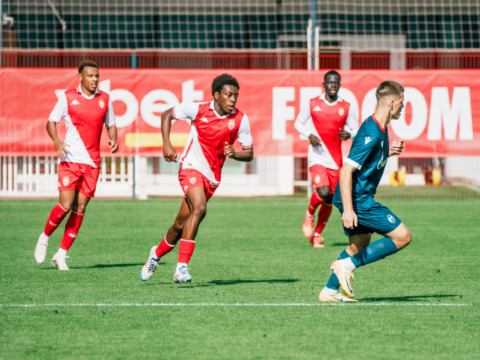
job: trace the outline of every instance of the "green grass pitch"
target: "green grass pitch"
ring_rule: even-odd
[[[339,212],[334,210],[324,233],[327,248],[313,250],[302,234],[301,227],[307,203],[307,199],[291,198],[256,199],[223,199],[214,197],[209,204],[207,215],[197,236],[197,245],[190,264],[193,283],[180,285],[172,283],[178,252],[177,248],[164,258],[151,280],[145,283],[140,280],[140,271],[152,246],[158,244],[173,220],[181,200],[115,201],[95,200],[91,202],[77,240],[69,252],[70,272],[61,272],[50,266],[49,262],[60,242],[64,224],[52,236],[46,262],[40,266],[34,262],[33,254],[36,242],[55,201],[0,201],[1,284],[0,301],[0,359],[360,359],[480,359],[480,249],[479,226],[480,202],[476,200],[387,200],[381,201],[396,213],[413,233],[410,247],[386,259],[357,270],[353,282],[359,304],[321,305],[316,298],[330,274],[329,265],[348,243],[341,227]]]

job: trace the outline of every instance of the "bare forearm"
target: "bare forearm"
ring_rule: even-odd
[[[344,166],[340,171],[340,175],[339,182],[341,194],[342,202],[344,210],[353,210],[352,195],[352,172],[348,171]]]
[[[248,162],[252,160],[253,160],[254,155],[253,153],[253,149],[245,149],[241,151],[235,151],[231,158],[237,160],[237,161]]]
[[[57,133],[56,127],[56,123],[52,121],[47,121],[46,128],[46,130],[48,134],[54,143],[58,142],[60,140]]]
[[[112,126],[107,129],[107,133],[110,140],[116,142],[117,142],[117,130],[116,126]]]
[[[171,146],[170,139],[171,123],[174,118],[173,113],[173,109],[171,108],[162,113],[161,120],[161,130],[163,141],[163,146]]]

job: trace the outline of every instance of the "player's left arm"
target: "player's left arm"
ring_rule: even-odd
[[[401,154],[404,148],[404,141],[402,140],[394,140],[390,146],[389,151],[389,157]]]
[[[239,129],[237,137],[239,142],[242,147],[242,151],[235,151],[233,144],[225,143],[224,151],[224,155],[230,158],[234,159],[238,161],[248,162],[252,160],[254,156],[253,147],[253,138],[251,134],[249,121],[248,116],[244,113]]]
[[[107,133],[109,138],[108,142],[110,149],[111,153],[115,153],[118,151],[117,134],[117,130],[115,117],[113,111],[113,105],[111,99],[109,99],[109,102],[107,112],[105,116],[105,125],[107,128]]]
[[[337,133],[338,133],[341,140],[347,140],[351,138],[353,139],[356,135],[358,131],[359,128],[358,123],[358,117],[355,110],[350,105],[345,125],[343,129],[341,127]]]
[[[111,152],[111,153],[115,153],[118,151],[117,134],[117,129],[116,125],[107,128],[107,132],[109,139],[108,141]]]

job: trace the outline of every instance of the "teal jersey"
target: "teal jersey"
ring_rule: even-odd
[[[351,149],[346,162],[358,169],[352,173],[352,199],[354,208],[365,203],[366,200],[373,199],[385,169],[389,154],[389,146],[388,129],[383,129],[378,122],[372,115],[364,121],[353,141]],[[341,203],[341,197],[339,183],[336,188],[333,201],[336,206]]]

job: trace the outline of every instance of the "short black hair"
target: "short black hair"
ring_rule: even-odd
[[[388,80],[383,82],[377,87],[376,91],[376,95],[377,101],[384,97],[392,95],[397,96],[399,97],[404,90],[403,86],[398,83],[399,82],[391,81]]]
[[[84,60],[86,61],[82,61],[79,65],[78,72],[79,74],[82,73],[83,69],[86,67],[94,67],[98,69],[98,66],[94,61],[90,60]]]
[[[212,85],[212,94],[213,96],[215,92],[219,92],[220,93],[225,85],[229,85],[234,86],[240,89],[239,83],[238,82],[236,78],[228,74],[225,73],[218,76],[213,80]]]
[[[341,80],[341,76],[340,75],[337,71],[333,70],[331,70],[327,72],[324,76],[324,82],[326,82],[327,76],[331,75],[335,75],[339,77],[339,80]]]

